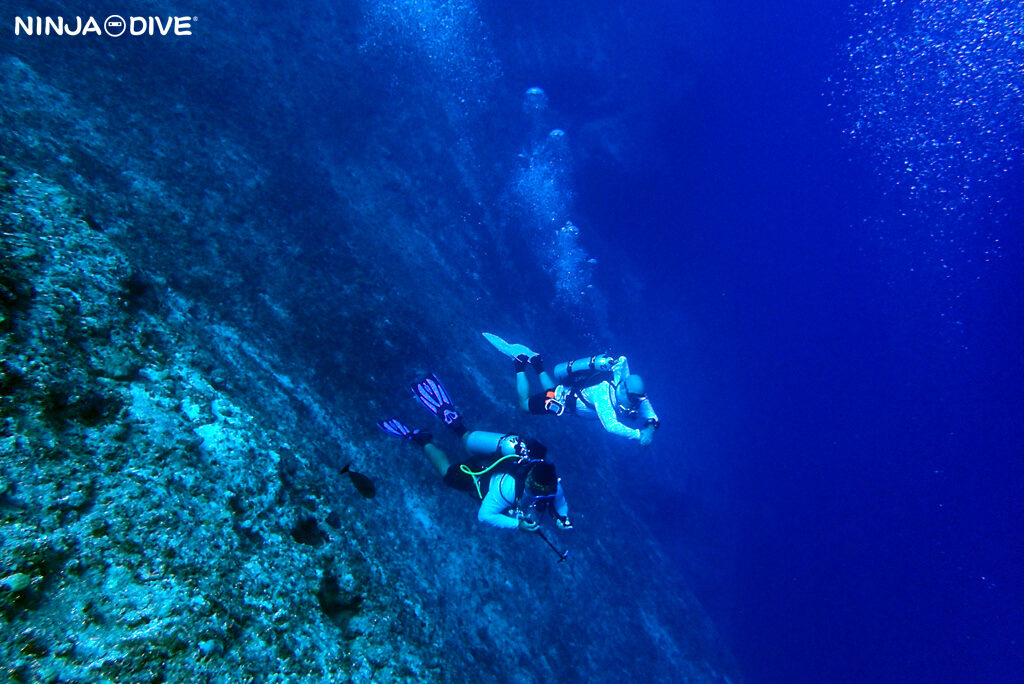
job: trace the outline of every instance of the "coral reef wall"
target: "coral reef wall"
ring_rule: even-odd
[[[421,57],[446,45],[408,45],[410,31],[382,30],[413,20],[350,2],[248,8],[204,2],[192,37],[62,41],[6,35],[0,45],[0,538],[0,648],[5,676],[14,681],[308,680],[313,681],[613,681],[625,670],[661,681],[737,681],[734,667],[703,612],[615,489],[615,468],[626,458],[594,430],[515,415],[511,371],[478,335],[481,330],[540,336],[548,355],[574,355],[580,340],[559,329],[554,297],[521,301],[519,283],[544,281],[496,211],[514,156],[497,112],[519,106],[474,90],[498,78],[484,52],[455,67]],[[415,449],[379,435],[372,421],[393,414],[429,426],[404,387],[427,370],[440,374],[474,426],[542,435],[562,473],[578,529],[559,538],[573,553],[564,565],[535,536],[485,529],[476,522],[472,500],[445,488]],[[376,482],[377,496],[364,500],[340,470],[349,462]],[[153,1],[139,4],[138,13],[175,14]],[[441,88],[469,70],[478,85]],[[75,8],[51,1],[44,11],[74,17]]]

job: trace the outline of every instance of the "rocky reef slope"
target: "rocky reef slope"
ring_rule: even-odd
[[[478,336],[481,329],[545,335],[553,353],[572,354],[579,340],[556,337],[550,303],[517,301],[516,278],[543,278],[534,265],[517,262],[515,240],[492,213],[499,202],[501,169],[474,160],[502,158],[490,135],[466,142],[470,121],[415,78],[397,88],[373,57],[353,7],[337,9],[297,86],[287,50],[275,44],[239,46],[234,39],[260,22],[213,3],[202,21],[237,28],[236,37],[207,34],[204,41],[61,45],[21,41],[0,54],[0,595],[3,673],[14,681],[577,681],[618,681],[623,671],[663,681],[735,681],[734,668],[700,607],[646,536],[644,525],[614,492],[618,455],[593,431],[515,415],[511,373]],[[393,413],[429,426],[404,387],[427,370],[439,373],[477,427],[541,433],[562,473],[579,528],[565,537],[573,562],[560,565],[538,538],[481,528],[471,500],[444,488],[417,452],[376,432],[372,421]],[[364,500],[340,470],[349,462],[376,482],[377,497]]]

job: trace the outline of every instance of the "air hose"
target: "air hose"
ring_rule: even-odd
[[[479,482],[480,476],[485,475],[505,460],[512,458],[518,459],[521,457],[516,454],[509,454],[498,459],[485,469],[478,471],[473,471],[467,464],[460,464],[460,471],[472,477],[479,499],[483,499]]]

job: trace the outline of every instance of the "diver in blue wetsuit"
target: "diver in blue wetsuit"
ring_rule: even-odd
[[[459,437],[469,455],[467,460],[453,465],[444,451],[434,443],[431,434],[410,428],[396,418],[376,423],[382,430],[393,436],[411,441],[419,446],[448,486],[475,495],[481,502],[477,517],[480,522],[503,529],[516,529],[529,532],[538,531],[544,516],[552,517],[558,529],[571,529],[568,506],[554,465],[544,460],[546,448],[538,442],[510,434],[468,430],[444,388],[435,376],[431,375],[411,387],[417,399]]]

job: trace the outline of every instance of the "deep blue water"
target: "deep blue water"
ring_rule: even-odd
[[[511,82],[545,87],[571,138],[601,116],[617,117],[624,153],[576,154],[574,188],[583,246],[603,264],[594,279],[611,296],[611,328],[634,369],[648,376],[649,392],[665,423],[651,454],[636,454],[626,486],[665,543],[694,581],[752,682],[1018,682],[1024,669],[1024,538],[1021,533],[1024,438],[1024,247],[1020,235],[1021,80],[1020,51],[990,38],[1021,33],[1024,16],[1010,3],[980,3],[989,23],[973,38],[978,21],[963,19],[961,3],[780,3],[717,2],[697,48],[669,4],[634,17],[641,30],[602,36],[616,72],[578,77],[571,64],[502,62]],[[519,15],[485,14],[499,39],[522,34],[526,13],[557,47],[572,19],[527,3]],[[924,141],[953,135],[980,157],[1005,155],[997,172]],[[959,120],[960,107],[927,101],[941,81],[979,111]],[[874,115],[904,89],[922,100],[896,117]],[[965,45],[947,65],[927,37]],[[858,73],[850,47],[882,66]],[[896,48],[908,63],[898,71],[885,66]],[[915,8],[931,32],[913,30]]]

